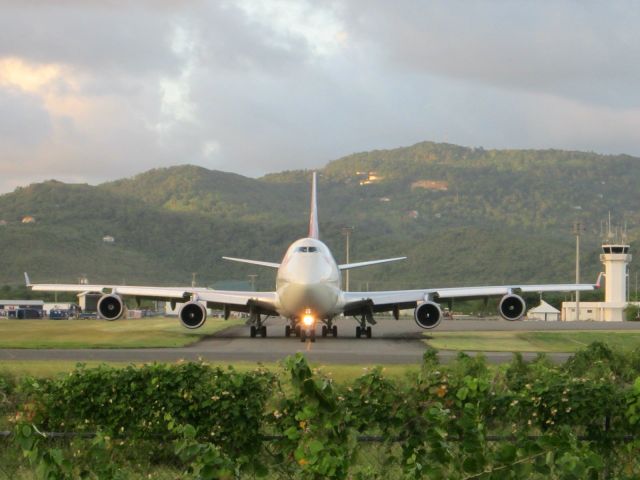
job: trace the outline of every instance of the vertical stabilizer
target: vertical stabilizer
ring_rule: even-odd
[[[313,175],[312,183],[311,200],[310,215],[309,230],[309,238],[319,239],[319,230],[317,208],[317,193],[316,182],[317,174],[314,170]]]

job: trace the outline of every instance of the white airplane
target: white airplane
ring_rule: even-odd
[[[208,308],[223,310],[226,320],[232,311],[248,313],[251,337],[268,335],[264,320],[272,316],[280,316],[290,320],[285,329],[285,336],[295,333],[303,342],[307,337],[315,342],[316,325],[322,324],[322,336],[338,336],[335,320],[342,315],[354,317],[357,322],[356,337],[371,337],[376,313],[391,312],[397,321],[400,310],[413,309],[416,324],[425,330],[435,328],[442,320],[442,311],[438,302],[443,300],[484,298],[502,296],[497,310],[504,319],[513,321],[521,319],[526,309],[525,301],[517,293],[532,292],[557,292],[594,290],[600,287],[600,276],[595,284],[560,284],[487,286],[368,292],[341,291],[341,271],[350,269],[402,260],[407,257],[393,258],[337,265],[328,247],[319,238],[318,214],[316,196],[316,173],[313,172],[310,219],[308,237],[297,240],[290,245],[282,261],[278,263],[228,257],[223,259],[277,269],[276,290],[271,292],[237,291],[223,291],[204,288],[106,285],[50,284],[32,284],[25,272],[26,285],[35,291],[90,292],[103,294],[97,304],[98,315],[107,320],[115,320],[123,316],[125,309],[124,297],[170,301],[174,305],[181,302],[179,317],[184,327],[191,329],[200,328],[206,321]]]

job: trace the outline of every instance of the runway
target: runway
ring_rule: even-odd
[[[301,342],[296,337],[284,338],[284,321],[277,319],[268,322],[268,338],[250,338],[248,327],[242,326],[232,327],[189,347],[176,348],[120,349],[0,349],[0,361],[14,360],[21,361],[39,360],[44,361],[66,360],[71,361],[140,362],[169,362],[200,359],[219,362],[275,362],[298,352],[303,352],[311,362],[323,364],[358,364],[367,365],[390,364],[419,364],[427,347],[423,341],[423,331],[411,320],[381,319],[374,327],[374,339],[354,338],[355,322],[349,319],[338,323],[339,333],[338,338],[318,336],[316,343]],[[599,322],[511,322],[495,319],[477,320],[445,320],[435,331],[505,331],[509,330],[526,331],[599,330],[640,331],[640,323],[628,322],[614,324]],[[483,352],[490,363],[502,363],[510,360],[513,354],[506,352]],[[456,351],[441,351],[437,354],[444,363],[458,356]],[[565,353],[547,354],[553,361],[564,362],[570,355]],[[534,359],[536,353],[523,353],[524,359]]]

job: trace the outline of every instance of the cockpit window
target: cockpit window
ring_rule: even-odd
[[[312,247],[308,247],[308,251],[311,252],[317,252],[317,247],[310,246]]]
[[[306,247],[308,246],[302,246],[297,248],[297,252],[305,252],[303,253],[312,252],[316,252],[318,251],[317,247],[312,246]]]
[[[297,251],[300,252],[306,252],[308,251],[308,247],[304,246],[302,247],[298,247]]]

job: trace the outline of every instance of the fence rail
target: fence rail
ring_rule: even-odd
[[[40,432],[43,438],[59,439],[60,438],[93,438],[97,436],[99,432],[48,432]],[[514,441],[524,438],[528,440],[537,440],[546,437],[543,435],[528,435],[525,437],[518,437],[511,435],[486,435],[485,440],[490,442]],[[386,437],[377,435],[361,435],[356,437],[357,441],[361,443],[383,443],[389,440],[393,442],[401,442],[404,440],[401,436],[390,439]],[[606,439],[624,442],[632,442],[640,437],[633,435],[620,435],[616,436],[610,436]],[[269,442],[283,440],[287,438],[282,435],[262,435],[261,441]],[[9,438],[13,436],[13,431],[0,431],[0,438]],[[585,435],[581,435],[576,437],[580,441],[593,441],[595,438]],[[117,435],[112,438],[120,440],[126,440],[130,437]],[[447,437],[451,441],[462,441],[461,437]],[[164,435],[154,435],[154,437],[166,439],[168,437]]]

